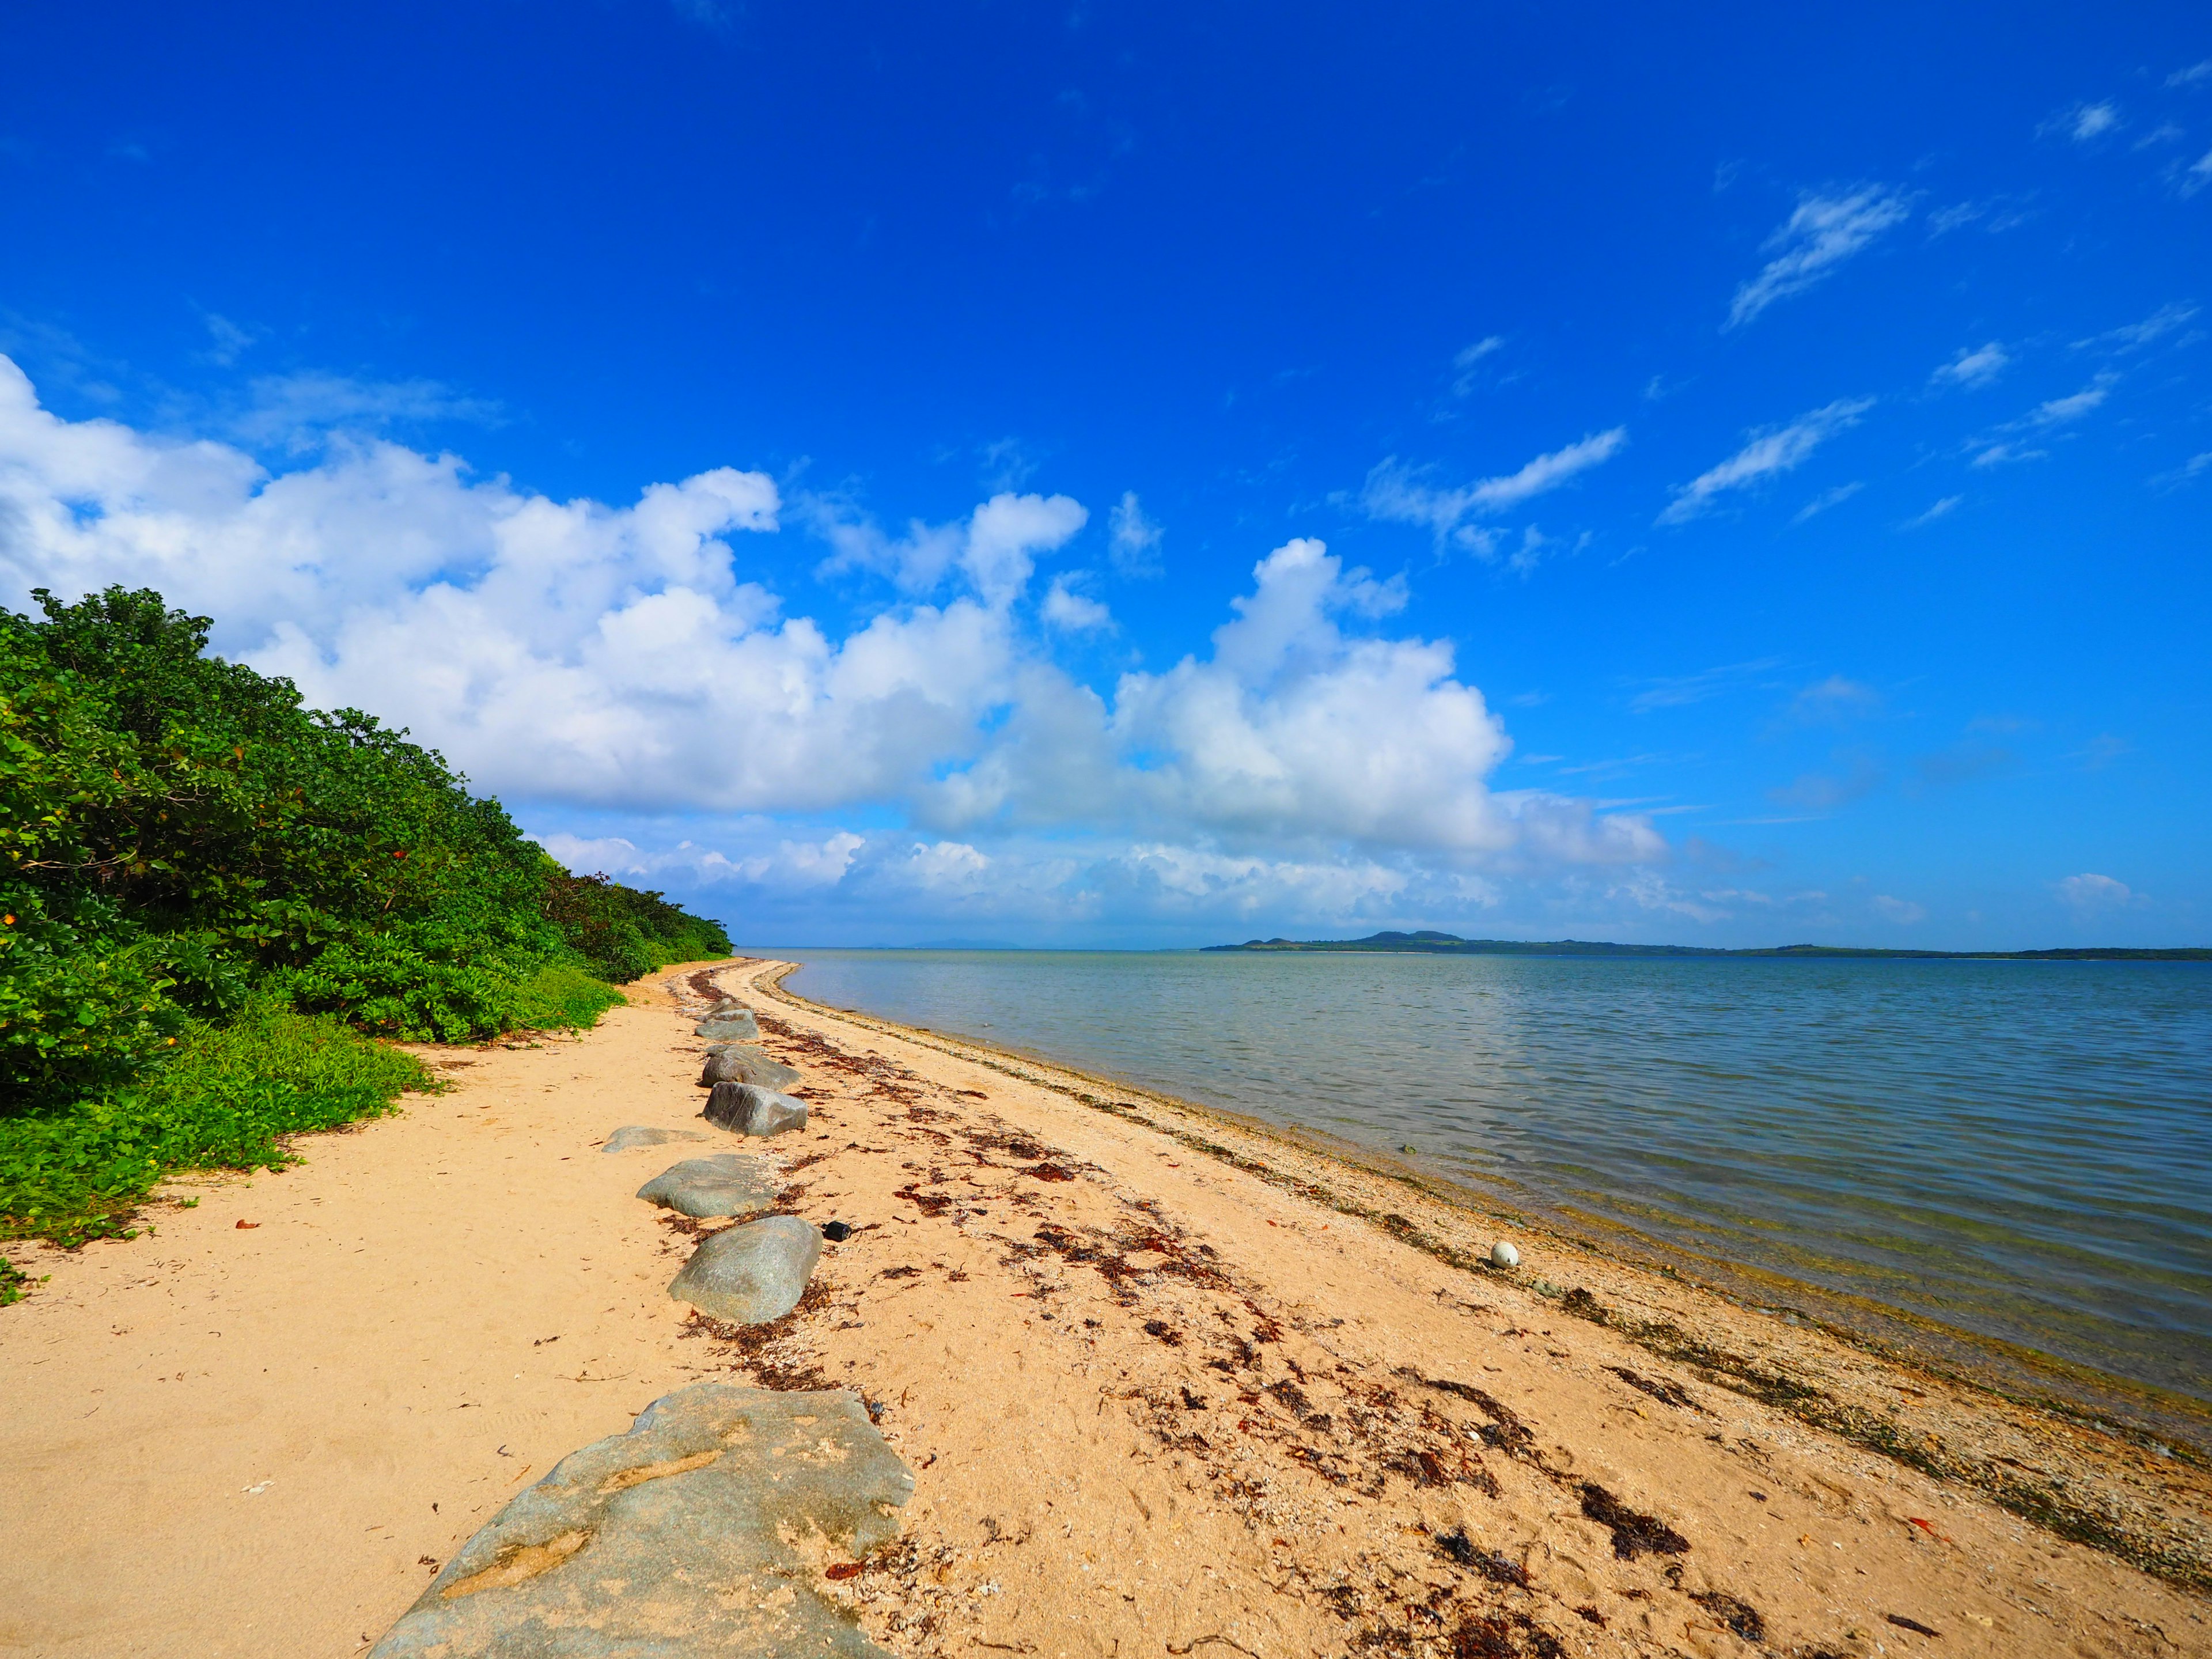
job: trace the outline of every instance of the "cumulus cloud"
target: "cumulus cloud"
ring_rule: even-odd
[[[889,537],[867,517],[851,514],[842,501],[815,497],[805,503],[816,528],[834,550],[822,568],[825,574],[862,568],[886,576],[908,593],[930,594],[955,575],[964,577],[988,607],[1002,607],[1027,585],[1038,555],[1056,550],[1074,537],[1088,520],[1087,511],[1070,497],[1000,492],[981,505],[963,522],[934,526],[914,520],[902,537]]]
[[[1938,368],[1930,377],[1932,383],[1977,389],[1992,383],[2011,362],[2011,357],[2001,343],[1991,341],[1979,347],[1961,349],[1950,361]]]
[[[1888,187],[1869,185],[1839,195],[1804,194],[1790,216],[1764,244],[1761,251],[1772,255],[1759,272],[1740,286],[1734,297],[1726,326],[1731,329],[1751,322],[1777,301],[1809,289],[1910,216],[1911,208],[1905,195]]]
[[[556,500],[374,436],[340,435],[287,471],[222,442],[160,440],[112,421],[68,422],[43,409],[15,365],[0,362],[0,600],[20,609],[34,585],[72,596],[115,582],[160,588],[173,602],[218,617],[217,649],[295,681],[311,704],[365,708],[441,749],[483,789],[563,813],[742,817],[724,844],[659,852],[538,819],[556,854],[580,867],[682,867],[693,883],[759,884],[781,891],[944,893],[974,881],[1003,901],[1073,905],[1111,878],[1173,891],[1172,871],[1244,869],[1253,892],[1286,891],[1285,869],[1350,872],[1332,891],[1470,893],[1504,876],[1659,861],[1668,850],[1647,818],[1562,794],[1490,787],[1510,743],[1480,691],[1457,677],[1450,643],[1387,632],[1407,593],[1300,538],[1262,558],[1206,653],[1094,690],[1052,659],[1054,633],[1111,625],[1067,574],[1028,605],[1036,559],[1071,540],[1088,515],[1068,496],[1001,492],[959,520],[890,537],[836,503],[802,502],[839,568],[884,574],[899,594],[841,633],[799,615],[747,571],[792,509],[766,475],[724,467],[644,489],[629,505]],[[1049,847],[1010,860],[1010,836],[1088,839],[1083,855]]]
[[[1420,525],[1431,530],[1439,546],[1453,544],[1486,557],[1497,556],[1497,534],[1468,521],[1504,513],[1565,484],[1614,456],[1627,442],[1626,428],[1618,426],[1533,459],[1516,471],[1451,489],[1431,485],[1426,470],[1410,469],[1391,456],[1370,469],[1360,500],[1371,519]]]
[[[1656,520],[1662,525],[1680,525],[1709,512],[1718,498],[1796,468],[1831,436],[1854,425],[1874,404],[1873,398],[1839,399],[1781,427],[1756,431],[1741,449],[1680,489]]]
[[[2083,919],[2139,902],[2142,897],[2124,882],[2101,873],[2086,872],[2067,877],[2051,884],[2057,898]]]
[[[1114,627],[1112,614],[1106,605],[1076,591],[1071,583],[1078,578],[1064,574],[1054,578],[1040,605],[1040,616],[1051,626],[1069,632],[1107,631]]]

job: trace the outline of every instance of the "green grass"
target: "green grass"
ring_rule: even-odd
[[[72,1248],[92,1237],[126,1236],[136,1206],[165,1172],[183,1168],[276,1169],[293,1161],[280,1138],[382,1115],[404,1091],[435,1088],[429,1071],[413,1057],[362,1035],[332,1016],[301,1014],[278,1000],[254,1001],[223,1026],[194,1025],[178,1040],[174,1053],[137,1085],[52,1111],[21,1111],[0,1118],[0,1237],[40,1237]],[[0,1283],[0,1296],[11,1300],[13,1286]]]

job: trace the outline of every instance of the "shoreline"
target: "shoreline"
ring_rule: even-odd
[[[57,1659],[350,1659],[389,1626],[462,1542],[552,1463],[695,1380],[855,1390],[918,1482],[896,1544],[828,1570],[817,1587],[901,1659],[971,1659],[976,1646],[1051,1659],[1147,1659],[1219,1643],[1259,1659],[1343,1653],[1627,1656],[2212,1655],[2212,1480],[2201,1467],[1900,1367],[1531,1229],[1517,1273],[1463,1267],[1496,1233],[1419,1189],[1205,1113],[803,1000],[772,983],[793,965],[747,959],[665,968],[584,1036],[423,1053],[453,1086],[348,1131],[303,1139],[290,1171],[173,1182],[142,1239],[29,1253],[52,1280],[0,1316],[0,1467],[20,1540],[0,1558],[0,1652]],[[720,1146],[779,1172],[779,1212],[845,1223],[798,1310],[767,1327],[725,1328],[667,1298],[666,1284],[706,1229],[633,1197],[670,1158]],[[715,986],[757,1008],[769,1050],[799,1069],[814,1120],[804,1133],[737,1143],[702,1124],[691,1007]],[[2103,1526],[2164,1579],[2001,1510],[1973,1479],[1994,1470]],[[701,1135],[708,1145],[601,1152],[625,1122]],[[1814,1425],[1825,1410],[1922,1449],[1903,1459]]]
[[[1462,1270],[1488,1274],[1475,1234],[1501,1224],[1542,1236],[1552,1249],[1662,1283],[1672,1294],[1657,1317],[1621,1319],[1600,1299],[1537,1279],[1534,1286],[1564,1315],[1609,1328],[1649,1353],[1692,1365],[1705,1381],[1786,1412],[1814,1427],[1941,1480],[1966,1483],[2022,1518],[2199,1592],[2212,1590],[2212,1536],[2182,1552],[2115,1529],[2100,1499],[2084,1503],[2070,1495],[2080,1473],[2040,1484],[2021,1477],[2019,1459],[2001,1449],[2044,1422],[2066,1429],[2082,1472],[2113,1460],[2141,1476],[2143,1458],[2192,1468],[2212,1496],[2212,1456],[2170,1423],[2155,1427],[2101,1422],[2094,1403],[2012,1389],[1954,1367],[1932,1355],[1800,1310],[1759,1305],[1665,1266],[1620,1254],[1603,1238],[1483,1201],[1486,1195],[1314,1129],[1273,1124],[962,1035],[910,1026],[866,1012],[813,1003],[783,983],[804,965],[792,962],[754,976],[754,987],[786,1005],[863,1026],[1055,1089],[1085,1106],[1173,1135],[1181,1145],[1386,1229],[1401,1241]],[[1978,1449],[1952,1435],[1940,1450],[1886,1409],[1845,1399],[1801,1379],[1835,1375],[1821,1348],[1848,1350],[1866,1366],[1894,1370],[1937,1385],[1950,1395],[1950,1413],[1922,1411],[1917,1415],[1978,1418],[1983,1401],[1990,1421],[1978,1425]],[[2185,1398],[1869,1303],[1870,1311],[2009,1361],[2032,1375],[2086,1380],[2126,1399],[2198,1406]],[[1429,1226],[1378,1206],[1372,1194],[1335,1194],[1306,1172],[1275,1169],[1251,1153],[1268,1146],[1395,1187],[1445,1212],[1441,1226]],[[1771,1329],[1755,1332],[1746,1352],[1716,1345],[1682,1328],[1696,1298],[1710,1298]],[[1707,1266],[1818,1299],[1844,1299],[1778,1274],[1714,1259]],[[1152,1122],[1106,1097],[1134,1097],[1183,1124]],[[2201,1435],[2210,1426],[2202,1407],[2172,1417]]]
[[[1628,1267],[1680,1280],[1755,1313],[1815,1325],[1833,1340],[1893,1364],[2129,1437],[2148,1450],[2168,1449],[2212,1465],[2212,1400],[2039,1349],[1917,1310],[1699,1248],[1571,1204],[1552,1202],[1499,1172],[1464,1180],[1396,1159],[1389,1152],[1326,1129],[1194,1101],[1153,1085],[970,1034],[910,1025],[866,1010],[813,1002],[781,982],[806,965],[798,962],[779,976],[771,994],[842,1018],[871,1024],[912,1040],[951,1045],[947,1051],[992,1056],[1075,1080],[1081,1092],[1136,1097],[1400,1183],[1468,1212],[1542,1231],[1556,1241],[1613,1259]],[[1202,947],[1215,951],[1248,951],[1242,945]],[[1364,954],[1405,955],[1407,951],[1379,949]]]

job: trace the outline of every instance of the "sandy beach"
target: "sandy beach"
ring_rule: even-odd
[[[664,969],[590,1033],[425,1053],[453,1086],[347,1132],[302,1139],[289,1171],[170,1182],[137,1240],[8,1250],[40,1284],[0,1316],[0,1653],[76,1659],[356,1656],[383,1633],[471,1533],[567,1452],[623,1429],[655,1397],[702,1379],[857,1390],[918,1482],[898,1541],[826,1586],[897,1655],[2212,1655],[2212,1478],[2197,1458],[1945,1380],[1554,1237],[1513,1230],[1378,1170],[1167,1100],[956,1040],[799,1002],[776,985],[790,964],[745,962]],[[781,1169],[781,1210],[854,1230],[829,1247],[800,1309],[770,1328],[718,1327],[665,1294],[702,1228],[632,1196],[675,1158],[738,1146],[698,1119],[701,1042],[682,1006],[716,985],[760,1011],[766,1048],[800,1070],[813,1118],[805,1133],[743,1146]],[[707,1131],[714,1143],[603,1153],[599,1143],[627,1123]],[[1511,1274],[1478,1265],[1498,1236],[1522,1251]]]

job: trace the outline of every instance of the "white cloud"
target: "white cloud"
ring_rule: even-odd
[[[1055,576],[1039,607],[1043,620],[1054,627],[1070,632],[1110,630],[1114,626],[1112,615],[1107,605],[1073,590],[1069,574]]]
[[[1666,857],[1648,818],[1551,792],[1494,792],[1488,779],[1511,746],[1480,691],[1457,678],[1449,643],[1379,631],[1406,601],[1404,585],[1347,569],[1317,541],[1293,540],[1261,560],[1207,653],[1095,691],[1059,667],[1023,604],[1037,554],[1066,543],[1087,516],[1069,497],[1000,495],[951,526],[915,528],[900,548],[848,514],[811,507],[860,562],[917,586],[958,581],[966,590],[927,604],[911,595],[836,635],[750,580],[750,538],[776,533],[785,505],[767,476],[724,468],[647,489],[628,507],[552,499],[385,441],[345,437],[285,472],[222,443],[155,439],[111,421],[67,422],[43,410],[15,365],[0,357],[0,601],[21,608],[33,585],[70,597],[116,582],[160,588],[173,603],[218,617],[217,648],[297,683],[311,705],[363,707],[444,751],[478,787],[514,803],[617,812],[830,817],[805,830],[750,819],[738,846],[664,854],[538,818],[560,856],[618,873],[670,858],[695,879],[840,893],[967,879],[990,859],[992,893],[1070,893],[1139,846],[1357,873],[1349,889],[1375,894],[1385,867],[1420,891],[1468,896],[1484,880]],[[1006,839],[1035,830],[1090,842],[1004,862]],[[1066,578],[1040,605],[1062,625],[1094,619]],[[834,822],[847,811],[915,826],[892,834]]]
[[[1873,900],[1874,905],[1885,919],[1900,925],[1913,925],[1925,920],[1928,915],[1926,908],[1919,903],[1887,895],[1876,895]]]
[[[1767,240],[1761,250],[1773,255],[1756,276],[1741,284],[1735,295],[1726,327],[1733,328],[1750,322],[1778,300],[1805,290],[1832,274],[1836,268],[1910,216],[1911,209],[1904,195],[1886,186],[1865,185],[1842,195],[1804,194],[1790,218]]]
[[[2048,452],[2040,449],[2023,448],[2008,442],[1996,442],[1980,450],[1972,459],[1971,465],[1978,469],[1984,469],[2046,458]]]
[[[2179,185],[2181,194],[2186,197],[2192,196],[2212,183],[2212,149],[2209,151],[2179,173]]]
[[[1558,487],[1614,456],[1628,441],[1626,427],[1615,427],[1534,459],[1515,472],[1450,489],[1437,489],[1423,482],[1426,473],[1405,467],[1394,455],[1371,469],[1362,493],[1361,504],[1372,519],[1426,526],[1441,545],[1449,543],[1488,557],[1496,554],[1496,535],[1467,520],[1505,512]]]
[[[1898,528],[1907,531],[1921,528],[1948,516],[1956,509],[1965,499],[1963,495],[1954,495],[1939,499],[1921,513],[1903,522]]]
[[[2168,89],[2194,86],[2212,80],[2212,59],[2207,59],[2173,73],[2167,77],[2164,84]]]
[[[1875,401],[1870,398],[1838,400],[1782,427],[1755,432],[1741,450],[1680,489],[1656,520],[1664,526],[1683,524],[1711,509],[1717,499],[1726,493],[1751,486],[1801,465],[1827,438],[1856,424]]]
[[[1109,514],[1109,553],[1115,568],[1126,576],[1155,576],[1160,574],[1159,548],[1164,539],[1164,530],[1146,518],[1136,491],[1126,491]]]
[[[1932,383],[1977,389],[1990,385],[2013,361],[2001,343],[1992,341],[1976,348],[1962,348],[1949,362],[1939,367],[1930,376]]]
[[[1809,501],[1793,516],[1792,524],[1801,524],[1847,501],[1862,491],[1864,487],[1862,482],[1851,481],[1823,492]]]
[[[811,498],[803,504],[833,553],[822,567],[825,574],[864,568],[887,576],[908,593],[931,594],[955,574],[964,577],[988,608],[1000,610],[1024,587],[1034,571],[1036,556],[1062,547],[1087,523],[1088,512],[1069,496],[1000,492],[981,505],[964,522],[933,526],[914,520],[903,537],[890,538],[869,519],[851,514],[842,503],[825,497]]]
[[[1797,691],[1790,706],[1790,714],[1794,719],[1808,723],[1837,723],[1878,711],[1883,703],[1881,694],[1872,687],[1836,673]]]
[[[1463,398],[1470,394],[1480,380],[1480,367],[1484,361],[1505,348],[1506,341],[1503,336],[1492,335],[1465,347],[1455,355],[1452,364],[1457,372],[1452,387],[1453,396]]]
[[[336,431],[359,434],[435,422],[461,422],[481,425],[497,424],[502,413],[497,403],[465,396],[428,379],[386,383],[317,372],[256,377],[248,383],[246,398],[223,422],[225,434],[254,447],[304,454],[324,445]]]
[[[2072,343],[2075,349],[2090,349],[2120,354],[2142,349],[2181,330],[2198,314],[2198,307],[2184,302],[2169,302],[2137,323],[2121,325],[2100,334]]]
[[[2117,128],[2121,124],[2118,106],[2108,100],[2081,104],[2044,123],[2039,131],[2060,133],[2077,143],[2087,143]]]
[[[2026,425],[2033,428],[2046,428],[2071,422],[2094,410],[2106,402],[2117,375],[2100,374],[2078,392],[2045,401],[2024,418]]]
[[[2103,874],[2087,872],[2063,878],[2051,884],[2059,900],[2084,918],[2112,909],[2125,908],[2141,901],[2142,896],[2134,892],[2127,884]]]

